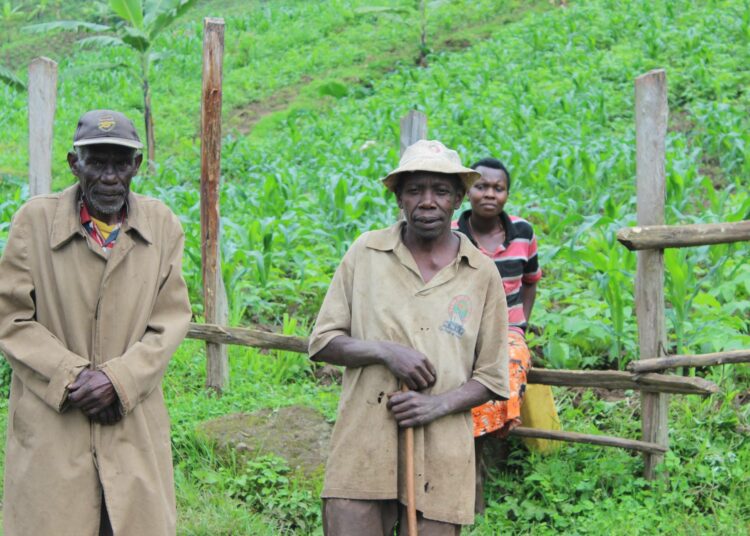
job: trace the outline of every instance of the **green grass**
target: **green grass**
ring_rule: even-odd
[[[377,2],[283,2],[203,2],[156,46],[172,53],[159,65],[154,91],[159,169],[153,176],[136,180],[135,189],[161,197],[180,215],[187,234],[185,272],[197,316],[202,314],[199,262],[198,128],[201,15],[224,15],[227,21],[224,99],[225,133],[222,160],[223,273],[230,293],[231,324],[274,324],[289,333],[306,334],[341,255],[360,232],[387,224],[396,218],[395,202],[377,180],[398,162],[398,119],[414,107],[429,115],[429,135],[457,148],[466,163],[490,154],[502,158],[514,174],[509,209],[532,220],[539,237],[544,276],[532,322],[544,329],[529,342],[543,352],[546,365],[559,368],[623,368],[637,353],[633,295],[635,257],[614,240],[616,230],[635,223],[633,78],[653,68],[667,68],[671,125],[667,141],[667,223],[749,220],[750,132],[750,4],[745,0],[668,1],[624,0],[579,0],[554,10],[548,2],[452,2],[436,8],[429,21],[434,49],[426,69],[415,68],[417,29],[380,16],[355,14],[355,8]],[[743,365],[686,371],[719,382],[723,392],[708,398],[671,397],[669,482],[648,483],[639,478],[643,460],[623,451],[573,444],[546,458],[531,455],[515,442],[507,467],[495,472],[487,493],[488,510],[469,534],[648,534],[748,533],[749,404],[750,371]],[[164,385],[171,413],[181,534],[277,534],[284,526],[283,512],[264,511],[245,501],[256,473],[288,474],[272,460],[251,472],[218,456],[195,435],[196,423],[223,414],[298,403],[318,408],[333,420],[338,389],[317,386],[304,356],[269,355],[233,346],[231,386],[222,399],[206,396],[203,345],[184,342],[170,368]],[[667,252],[666,288],[669,347],[674,352],[701,352],[750,347],[750,270],[747,243]],[[85,71],[93,63],[125,59],[116,51],[81,51],[60,57],[61,80],[56,127],[56,188],[71,182],[62,161],[76,117],[85,109],[107,104],[137,116],[140,95],[122,71]],[[0,85],[0,248],[4,244],[10,217],[25,197],[25,95]],[[560,389],[555,391],[564,429],[638,438],[641,408],[636,394],[613,402]],[[292,475],[293,500],[304,517],[318,506]],[[16,46],[0,44],[0,58],[34,49],[30,36]],[[43,46],[69,47],[52,40]]]
[[[521,449],[514,450],[506,470],[494,473],[490,491],[493,501],[486,514],[470,534],[523,533],[518,527],[526,527],[529,534],[676,534],[695,535],[710,532],[721,534],[745,534],[750,529],[745,467],[749,456],[746,431],[741,430],[750,415],[747,406],[738,407],[731,394],[702,400],[695,398],[673,398],[670,408],[670,447],[664,466],[670,477],[665,481],[648,482],[637,476],[643,466],[641,458],[621,450],[569,444],[554,455],[545,457],[529,456]],[[639,405],[637,395],[613,402],[602,400],[588,392],[573,404],[570,391],[555,389],[556,398],[564,408],[561,417],[564,428],[587,432],[602,430],[625,437],[637,437]],[[732,382],[724,378],[725,387],[731,393]],[[747,382],[748,367],[744,366],[741,374]]]
[[[196,425],[205,420],[230,413],[254,411],[263,408],[275,408],[297,404],[315,407],[333,420],[337,402],[337,388],[321,388],[309,380],[310,374],[308,365],[300,369],[288,365],[289,357],[277,352],[264,356],[254,349],[231,347],[232,378],[230,389],[220,398],[209,396],[205,388],[205,357],[203,342],[185,341],[171,363],[164,384],[167,403],[170,410],[179,519],[178,533],[188,535],[221,534],[277,534],[289,523],[278,510],[258,512],[238,498],[237,481],[244,473],[244,468],[233,460],[218,456],[196,431]],[[317,521],[319,513],[316,489],[319,483],[293,478],[293,483],[300,491],[292,497],[286,497],[290,512],[304,512]],[[277,373],[280,368],[287,372],[277,381],[269,381],[269,373]],[[274,464],[268,474],[277,474],[279,467]],[[245,483],[245,494],[256,489]],[[294,356],[300,361],[306,362],[306,356]]]
[[[544,457],[527,452],[520,441],[512,439],[511,456],[506,466],[492,472],[486,492],[488,510],[467,533],[476,535],[509,534],[702,534],[714,527],[717,534],[741,534],[750,529],[750,489],[746,484],[750,451],[747,438],[750,427],[750,404],[741,405],[739,395],[750,379],[750,365],[717,368],[707,377],[723,385],[723,394],[704,399],[673,396],[670,408],[670,449],[664,465],[669,474],[669,481],[647,482],[640,477],[643,459],[624,450],[566,443],[558,452]],[[195,424],[208,418],[229,413],[298,404],[314,406],[332,419],[335,415],[338,387],[320,387],[294,376],[279,385],[265,381],[268,368],[278,364],[277,358],[250,349],[232,348],[232,385],[228,393],[220,399],[208,397],[202,387],[204,380],[204,356],[201,342],[186,341],[172,362],[164,384],[172,422],[181,534],[273,534],[280,530],[277,517],[259,514],[231,496],[233,479],[243,474],[242,468],[222,460],[195,435]],[[639,436],[639,396],[631,391],[613,399],[601,399],[590,391],[555,388],[563,429],[589,433],[602,433],[634,438]],[[306,511],[317,513],[318,501],[307,494]],[[219,476],[213,479],[205,479],[206,470]]]

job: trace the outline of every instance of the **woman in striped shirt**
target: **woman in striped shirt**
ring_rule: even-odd
[[[504,208],[509,196],[511,181],[509,172],[499,160],[492,158],[484,158],[471,167],[483,175],[467,192],[472,208],[464,212],[452,226],[468,236],[481,252],[493,259],[502,277],[507,300],[509,319],[509,360],[511,395],[507,401],[491,401],[472,410],[477,454],[477,510],[483,510],[481,478],[479,464],[484,438],[490,434],[504,439],[511,430],[521,424],[521,405],[526,387],[526,373],[531,365],[531,358],[524,336],[535,300],[537,283],[542,277],[537,255],[537,244],[532,225],[522,218],[507,215]]]

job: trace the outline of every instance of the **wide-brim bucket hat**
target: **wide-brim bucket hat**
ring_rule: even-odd
[[[481,175],[477,171],[463,166],[457,152],[448,148],[438,140],[419,140],[407,148],[400,160],[398,167],[381,180],[390,191],[395,192],[399,177],[402,173],[419,171],[432,172],[444,174],[455,174],[460,178],[467,191]]]

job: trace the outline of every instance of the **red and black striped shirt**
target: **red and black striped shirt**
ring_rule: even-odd
[[[460,215],[459,219],[453,222],[452,228],[464,233],[481,252],[493,259],[501,275],[507,300],[509,319],[509,328],[524,332],[527,326],[527,321],[525,317],[521,300],[521,290],[522,284],[534,284],[542,278],[542,273],[538,261],[536,238],[531,224],[522,218],[507,215],[504,211],[499,216],[505,231],[505,241],[496,251],[490,252],[481,247],[473,237],[469,224],[471,210],[467,210]]]

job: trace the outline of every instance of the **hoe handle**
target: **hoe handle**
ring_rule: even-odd
[[[407,509],[408,536],[418,536],[416,510],[414,467],[414,429],[412,427],[405,429],[406,465]],[[405,385],[402,385],[402,391],[406,392],[410,389]]]

